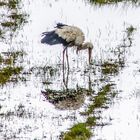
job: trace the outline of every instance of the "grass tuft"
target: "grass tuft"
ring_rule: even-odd
[[[139,5],[140,3],[140,1],[138,0],[89,0],[90,3],[101,5],[114,4],[118,4],[119,2],[123,2],[128,3],[126,2],[131,2],[131,4],[134,4]]]
[[[64,139],[62,140],[87,140],[91,137],[91,133],[89,128],[86,127],[88,126],[84,123],[79,123],[75,125],[70,129],[70,131],[66,133],[65,132]]]
[[[9,81],[12,75],[16,75],[20,73],[21,72],[23,68],[21,67],[12,67],[8,66],[0,70],[0,85],[2,85],[6,83],[8,81]]]
[[[118,63],[116,62],[104,62],[101,66],[102,73],[106,75],[111,74],[117,74],[119,71],[119,67],[120,67]]]
[[[93,114],[94,110],[97,108],[101,108],[105,107],[106,104],[109,99],[107,96],[109,92],[110,94],[111,88],[112,85],[110,84],[108,84],[106,85],[98,92],[97,96],[95,96],[93,101],[88,107],[87,111],[83,112],[81,112],[82,115],[86,115]]]
[[[88,117],[86,121],[86,124],[91,127],[96,125],[96,120],[98,119],[94,116],[92,117]]]

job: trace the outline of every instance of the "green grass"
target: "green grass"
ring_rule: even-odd
[[[138,0],[89,0],[90,3],[101,5],[110,4],[116,4],[120,2],[131,2],[133,4],[140,4],[140,1]]]
[[[47,94],[47,100],[48,98],[49,102],[56,103],[61,102],[67,99],[71,99],[73,101],[78,101],[76,100],[80,101],[84,101],[80,99],[82,98],[80,98],[78,97],[84,95],[89,94],[89,91],[86,89],[78,87],[77,89],[65,89],[65,88],[61,90],[57,90],[47,89],[44,91],[41,92],[44,94],[45,97]]]
[[[128,39],[132,39],[131,38],[133,34],[137,29],[135,28],[131,25],[125,29],[127,30],[125,31]]]
[[[12,9],[16,9],[19,4],[19,2],[22,0],[9,0],[8,3],[8,7]]]
[[[111,62],[107,61],[105,62],[101,65],[101,67],[102,73],[106,75],[109,74],[117,74],[119,71],[119,66],[120,68],[119,63],[115,62]]]
[[[8,1],[1,0],[0,5],[1,6],[6,6],[10,8],[11,9],[16,9],[19,4],[21,0],[6,0]]]
[[[25,14],[19,14],[13,13],[7,17],[11,18],[10,19],[10,21],[6,21],[1,23],[1,27],[2,25],[5,29],[6,28],[14,29],[14,31],[19,28],[22,24],[27,22],[26,19],[27,15]]]
[[[3,22],[0,24],[4,27],[10,27],[15,26],[15,22],[9,22],[11,21],[7,22]]]
[[[3,1],[1,1],[0,4],[0,6],[5,6],[7,4]]]
[[[88,117],[86,121],[86,124],[91,127],[92,127],[96,125],[96,120],[98,119],[94,116],[92,117]]]
[[[8,15],[9,18],[14,20],[21,19],[23,18],[24,14],[13,12],[12,11],[10,15]]]
[[[24,68],[20,67],[12,67],[8,66],[0,70],[0,85],[3,85],[10,80],[11,76],[19,74],[22,70]]]
[[[27,54],[23,51],[14,51],[12,52],[1,52],[3,53],[0,53],[4,55],[0,55],[0,65],[2,63],[6,65],[13,65],[19,57],[23,57],[23,55]]]
[[[64,136],[63,140],[88,140],[91,136],[92,134],[89,128],[88,129],[86,123],[79,123],[75,125],[70,129],[70,131],[64,134]]]
[[[12,57],[14,61],[19,57],[24,57],[22,56],[26,54],[22,49],[21,51],[17,51],[9,52],[9,57]]]
[[[5,9],[5,6],[8,12],[7,13],[9,14],[3,14],[3,16],[2,20],[0,24],[0,28],[3,30],[0,30],[0,38],[2,39],[6,39],[7,37],[7,36],[5,37],[6,32],[9,32],[10,30],[10,34],[8,35],[13,36],[11,35],[15,33],[14,32],[23,27],[24,23],[27,23],[27,19],[28,15],[20,11],[22,10],[20,10],[21,8],[20,6],[21,0],[6,0],[8,1],[1,0],[0,5],[0,7],[4,7]]]
[[[104,86],[98,93],[94,98],[92,102],[88,107],[87,111],[83,112],[80,113],[83,115],[88,115],[93,114],[93,113],[96,108],[100,108],[105,107],[106,104],[109,99],[107,96],[110,92],[111,90],[111,86],[113,85],[110,84],[108,84]]]
[[[126,32],[130,34],[134,32],[136,29],[137,28],[134,28],[131,24],[130,26],[126,28]]]
[[[3,58],[1,55],[0,57],[0,64],[11,65],[13,64],[13,58],[11,57]]]

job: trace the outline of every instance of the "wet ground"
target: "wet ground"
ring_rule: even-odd
[[[25,0],[24,2],[14,3],[19,6],[17,8],[13,3],[11,7],[4,4],[0,7],[0,13],[1,17],[0,22],[0,86],[0,138],[2,140],[6,139],[36,140],[56,140],[63,136],[64,139],[68,139],[68,135],[72,135],[70,131],[75,124],[84,123],[86,127],[90,131],[89,135],[80,136],[86,139],[101,140],[140,140],[140,134],[140,63],[139,46],[140,42],[139,38],[140,34],[140,21],[139,17],[140,9],[136,4],[121,2],[114,4],[104,5],[100,5],[79,0],[42,0],[38,1],[32,0]],[[62,68],[62,57],[63,45],[57,45],[53,46],[45,45],[40,43],[41,38],[41,33],[45,31],[52,30],[58,21],[70,25],[74,25],[80,27],[85,34],[86,41],[91,41],[94,45],[94,49],[92,55],[92,62],[90,66],[88,63],[87,51],[81,51],[77,57],[76,50],[72,48],[68,48],[70,67],[69,72],[65,64],[65,74]]]

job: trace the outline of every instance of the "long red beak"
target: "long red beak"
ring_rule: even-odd
[[[91,58],[92,52],[92,48],[90,48],[88,49],[89,59],[89,64],[91,64]]]

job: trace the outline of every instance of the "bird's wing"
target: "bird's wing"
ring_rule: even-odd
[[[41,39],[41,43],[50,44],[48,45],[62,44],[66,46],[67,44],[66,40],[58,36],[55,32],[56,31],[51,31],[49,32],[43,32],[42,35],[45,36]]]
[[[83,43],[84,39],[84,35],[82,31],[78,28],[73,26],[64,26],[61,28],[59,28],[55,30],[55,33],[59,35],[58,36],[66,40],[66,42],[71,43],[69,42],[73,42],[73,44],[77,45],[81,45]]]

